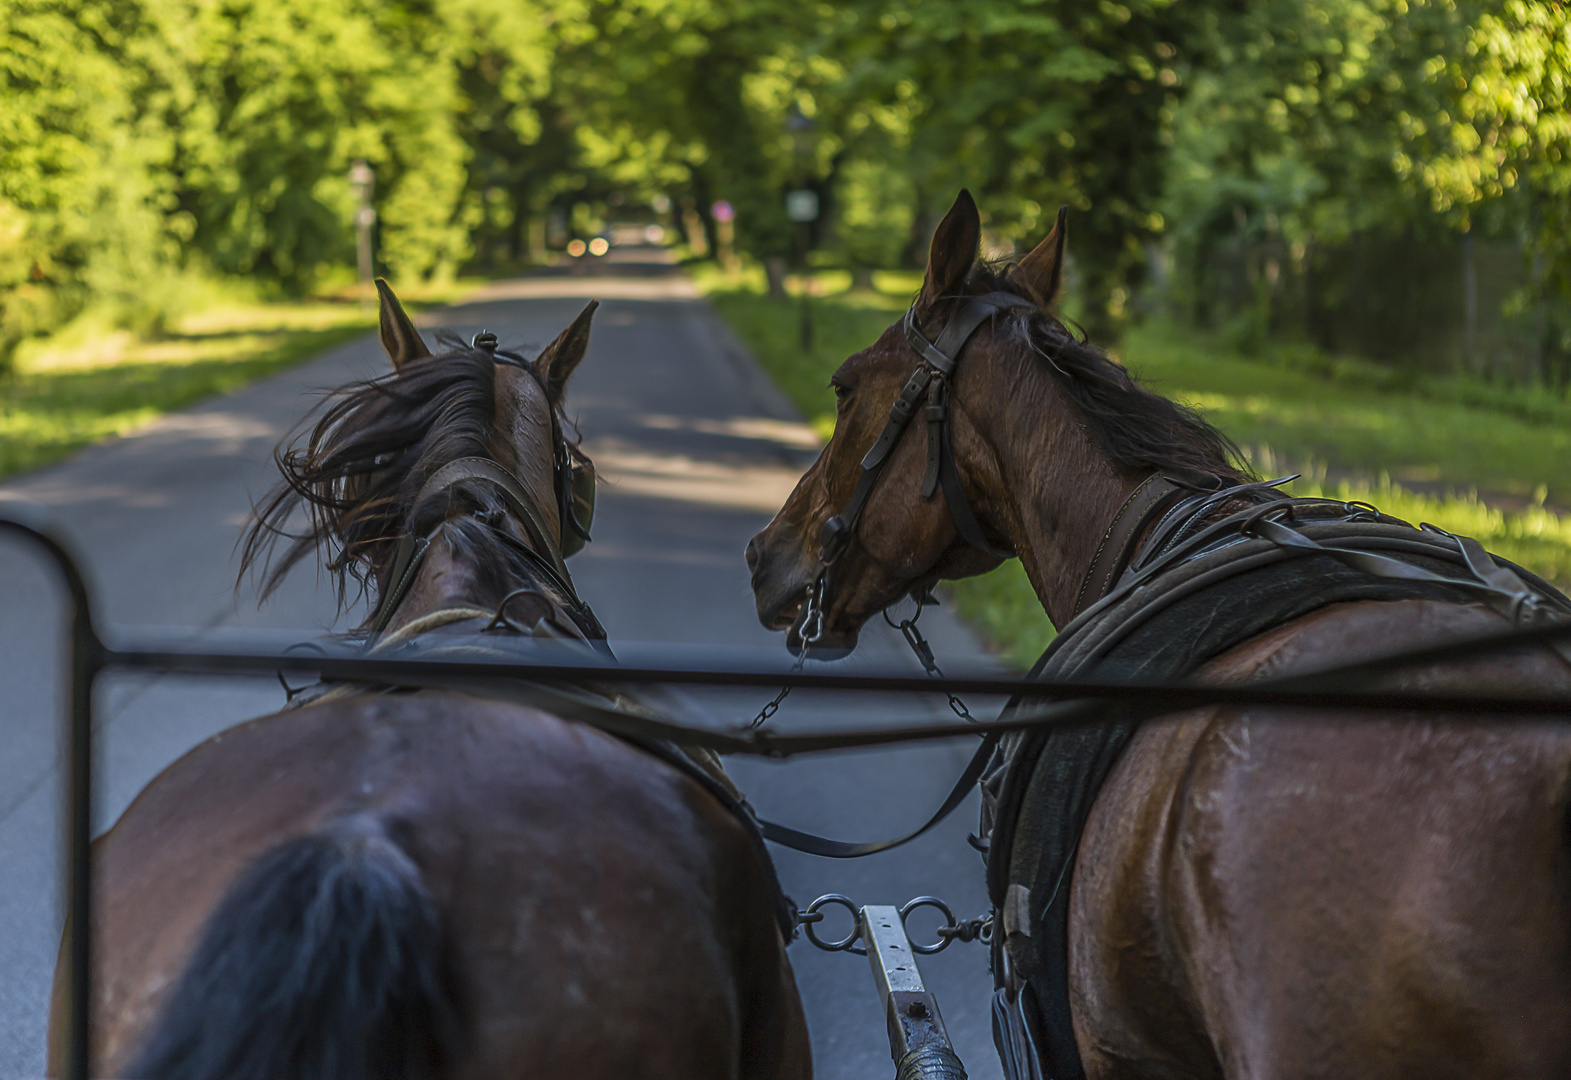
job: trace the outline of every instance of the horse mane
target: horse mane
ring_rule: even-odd
[[[1045,362],[1082,416],[1095,443],[1119,470],[1132,472],[1152,469],[1186,478],[1218,477],[1226,483],[1240,483],[1255,479],[1236,443],[1190,408],[1154,392],[1082,336],[1076,336],[1059,318],[1032,305],[1033,309],[1008,312],[1009,323],[1021,326],[1027,349]],[[999,291],[1033,299],[1008,279],[1009,265],[977,262],[965,282],[968,295]]]
[[[490,353],[463,345],[455,336],[439,335],[441,350],[379,378],[348,384],[329,395],[326,409],[302,441],[308,417],[273,451],[282,479],[255,507],[242,539],[239,584],[253,568],[261,579],[260,599],[266,600],[298,562],[319,548],[326,548],[324,566],[333,580],[340,611],[353,599],[389,583],[374,580],[390,563],[400,535],[428,533],[448,515],[451,498],[436,495],[414,505],[423,485],[439,468],[461,457],[492,457],[491,442],[496,418],[495,361]],[[519,555],[490,529],[455,522],[448,539],[475,554],[475,566],[513,569]],[[504,512],[501,502],[486,485],[458,484],[449,493],[466,497],[486,516]]]

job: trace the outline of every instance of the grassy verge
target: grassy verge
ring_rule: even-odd
[[[1237,440],[1262,473],[1305,472],[1292,493],[1368,501],[1393,515],[1475,537],[1491,550],[1563,585],[1571,582],[1571,519],[1546,507],[1546,501],[1571,504],[1571,405],[1518,392],[1490,392],[1453,382],[1403,383],[1362,365],[1320,361],[1308,365],[1292,349],[1257,357],[1242,357],[1208,336],[1156,322],[1133,330],[1120,353],[1130,369],[1165,394],[1194,405]],[[875,276],[873,290],[850,290],[848,276],[821,275],[807,283],[814,333],[813,348],[804,352],[799,343],[801,281],[791,283],[797,295],[785,302],[766,298],[760,272],[727,277],[705,268],[694,275],[722,316],[824,438],[833,430],[833,397],[826,380],[845,357],[870,343],[904,310],[920,281],[916,275]],[[1024,666],[1037,656],[1054,634],[1017,561],[990,574],[953,584],[949,594],[958,611],[1010,662]]]
[[[375,327],[375,310],[352,301],[322,299],[292,303],[271,303],[235,295],[213,295],[154,341],[84,323],[20,350],[14,370],[0,376],[0,477],[41,467],[91,443],[130,432],[163,414],[238,388],[315,355]],[[409,290],[412,307],[455,300],[476,283],[462,282],[455,286]]]
[[[1154,323],[1132,329],[1120,353],[1130,370],[1160,392],[1193,405],[1245,447],[1288,462],[1322,461],[1334,475],[1344,472],[1388,475],[1397,483],[1438,484],[1457,490],[1477,489],[1516,498],[1571,506],[1571,406],[1545,393],[1533,411],[1526,391],[1464,401],[1466,386],[1452,380],[1414,381],[1406,388],[1380,386],[1364,365],[1333,366],[1321,373],[1295,366],[1296,350],[1284,349],[1255,359],[1227,353],[1214,339],[1166,324]]]

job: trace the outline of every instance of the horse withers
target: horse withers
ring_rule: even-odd
[[[92,1066],[94,1075],[184,1080],[337,1080],[453,1077],[807,1077],[811,1071],[806,1030],[780,926],[774,873],[751,827],[718,796],[724,780],[527,705],[450,691],[337,687],[306,704],[235,727],[199,745],[156,777],[93,848],[97,877]],[[384,284],[380,328],[394,374],[342,390],[305,442],[279,454],[285,481],[259,509],[245,548],[245,564],[262,567],[302,512],[307,524],[273,563],[267,586],[321,545],[341,590],[358,578],[377,590],[373,643],[432,640],[460,648],[480,636],[502,649],[496,629],[586,643],[602,636],[561,562],[582,470],[559,420],[563,392],[587,345],[593,303],[531,363],[482,340],[432,353]],[[50,1069],[58,1072],[63,980],[57,974]]]
[[[1016,1075],[1096,1078],[1571,1077],[1571,727],[1519,719],[1216,707],[1157,717],[1118,713],[1057,733],[1008,740],[983,792],[990,814],[989,886],[997,908],[998,1043]],[[838,653],[852,649],[863,622],[900,597],[1019,558],[1050,620],[1063,631],[1042,668],[1053,677],[1249,680],[1308,673],[1505,630],[1523,617],[1566,618],[1565,597],[1465,540],[1407,526],[1359,505],[1288,499],[1250,477],[1228,440],[1191,411],[1145,389],[1114,361],[1068,332],[1051,311],[1063,275],[1064,220],[1015,266],[978,264],[979,214],[964,192],[935,232],[925,281],[906,319],[845,361],[832,379],[839,405],[833,439],[747,553],[761,622]],[[1376,670],[1362,686],[1571,695],[1569,661],[1543,646]]]

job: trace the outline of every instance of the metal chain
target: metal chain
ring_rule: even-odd
[[[911,618],[896,622],[890,617],[888,607],[884,610],[883,617],[890,626],[899,630],[929,677],[943,678],[943,672],[937,663],[931,646],[916,626],[925,606],[936,601],[928,593],[921,596],[911,594],[917,605],[915,613]],[[958,718],[971,723],[977,722],[962,699],[952,692],[946,692],[949,707]]]
[[[802,646],[790,671],[794,675],[803,669],[809,650],[821,639],[823,631],[823,613],[821,604],[826,572],[821,572],[812,584],[807,587],[806,611],[801,636]],[[775,697],[765,705],[747,726],[747,731],[756,731],[775,715],[792,688],[789,684],[782,687]]]

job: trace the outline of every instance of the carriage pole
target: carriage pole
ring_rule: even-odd
[[[898,907],[887,905],[866,905],[858,913],[860,936],[865,946],[887,1022],[891,1053],[897,1067],[896,1080],[966,1080],[966,1071],[952,1047],[938,1009],[936,997],[925,987]]]

